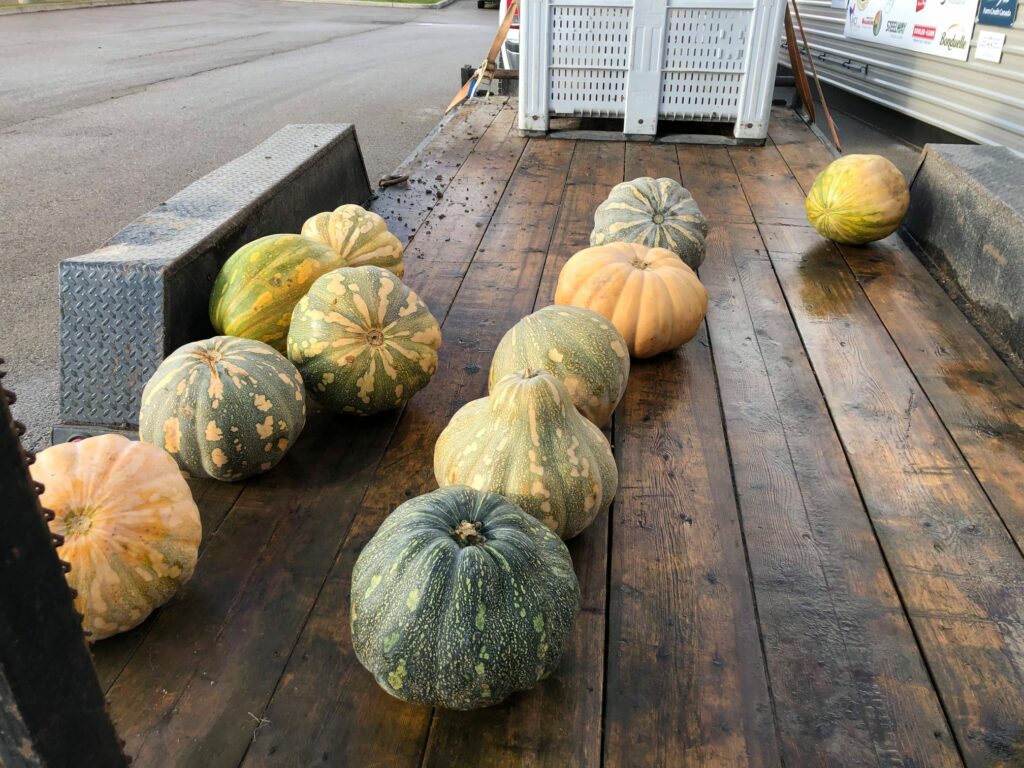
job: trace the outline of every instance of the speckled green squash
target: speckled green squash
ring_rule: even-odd
[[[340,253],[346,266],[378,266],[389,270],[399,277],[404,275],[403,246],[396,236],[389,232],[385,222],[378,214],[365,210],[360,205],[348,204],[339,207],[333,211],[317,214],[306,221],[301,230],[301,234],[328,245]]]
[[[180,468],[192,475],[226,481],[241,480],[272,468],[280,461],[302,431],[305,423],[305,395],[301,376],[289,361],[265,343],[247,339],[222,336],[183,345],[164,360],[143,390],[139,424],[140,439],[163,448],[177,461]]]
[[[434,469],[440,486],[463,485],[502,495],[567,540],[584,530],[600,512],[608,510],[617,488],[617,468],[608,442],[599,428],[579,414],[562,382],[546,371],[520,371],[505,376],[493,385],[490,396],[469,402],[454,415],[435,444]]]
[[[879,155],[850,154],[833,161],[817,176],[806,199],[806,209],[808,220],[822,236],[843,244],[859,245],[881,239],[893,233],[902,221],[910,202],[908,187],[904,176],[893,163]]]
[[[501,496],[453,486],[414,498],[392,511],[359,556],[352,575],[351,636],[356,656],[387,692],[404,701],[462,711],[496,704],[517,690],[530,689],[557,668],[564,644],[579,610],[579,587],[566,546],[550,531]]]
[[[643,177],[614,186],[609,196],[596,210],[594,218],[595,225],[590,238],[591,246],[620,242],[632,243],[668,249],[676,253],[690,268],[697,269],[704,259],[708,229],[704,216],[688,191],[673,179]]]
[[[523,318],[505,334],[495,351],[490,369],[489,382],[491,387],[504,376],[522,369],[545,370],[557,377],[568,390],[576,409],[599,427],[607,423],[626,388],[630,364],[626,341],[610,322],[594,311],[571,306],[554,305],[542,309]]]
[[[366,415],[398,407],[428,383],[436,369],[441,341],[440,327],[426,305],[392,273],[379,267],[366,266],[336,270],[318,279],[294,310],[288,342],[288,355],[302,373],[309,393],[318,403],[338,412]]]
[[[316,279],[324,273],[344,265],[344,258],[337,251],[317,241],[294,234],[265,236],[244,246],[234,253],[223,266],[213,286],[209,308],[211,323],[219,333],[263,341],[283,353],[292,312],[296,304]]]

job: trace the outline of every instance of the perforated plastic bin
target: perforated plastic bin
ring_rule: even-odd
[[[731,123],[737,139],[765,139],[785,0],[522,0],[519,127],[528,131],[547,132],[550,117],[623,117],[625,134],[655,135],[659,119]]]

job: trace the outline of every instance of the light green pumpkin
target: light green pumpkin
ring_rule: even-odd
[[[521,371],[507,375],[493,385],[490,396],[466,403],[451,419],[435,444],[434,469],[439,486],[466,485],[484,491],[499,493],[567,540],[579,533],[611,505],[617,486],[617,468],[609,445],[601,430],[577,411],[567,390],[556,377],[545,371]]]
[[[301,234],[326,244],[341,254],[345,266],[377,266],[387,269],[400,278],[404,275],[403,253],[404,249],[398,238],[389,231],[382,217],[357,205],[347,203],[330,212],[324,212],[307,219],[301,230]]]
[[[180,468],[192,475],[226,481],[241,480],[274,467],[299,437],[305,423],[305,398],[302,378],[293,365],[267,344],[249,339],[222,336],[183,345],[164,360],[143,389],[138,431],[142,440],[164,448],[177,462]]]
[[[563,647],[579,610],[579,587],[566,546],[555,535],[501,496],[453,486],[413,498],[392,511],[362,551],[352,572],[351,635],[355,654],[386,692],[403,700],[434,707],[463,710],[495,705],[517,690],[530,689],[557,668]]]
[[[576,408],[598,427],[607,423],[625,391],[630,367],[629,353],[625,341],[614,325],[596,312],[579,307],[555,305],[546,307],[523,318],[506,333],[496,348],[490,369],[489,382],[491,387],[504,376],[522,369],[545,370],[557,377],[568,391]]]
[[[643,177],[616,185],[607,198],[595,211],[594,219],[595,225],[590,237],[591,246],[622,242],[664,248],[673,251],[691,268],[697,269],[703,261],[706,249],[705,240],[708,230],[706,220],[688,190],[673,179]]]
[[[377,266],[338,269],[318,279],[294,309],[288,341],[288,355],[301,372],[310,395],[320,404],[337,412],[367,415],[401,406],[429,382],[437,367],[441,336],[440,327],[426,305],[392,273]]]
[[[219,333],[263,341],[283,353],[292,312],[296,304],[320,275],[344,265],[344,257],[327,245],[299,235],[283,234],[263,237],[244,246],[234,253],[223,266],[214,284],[210,300],[210,320]]]

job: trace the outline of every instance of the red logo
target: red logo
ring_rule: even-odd
[[[918,25],[915,25],[913,29],[913,38],[925,40],[934,40],[936,33],[936,28]]]
[[[916,11],[918,12],[922,11],[925,7],[926,3],[926,0],[917,0],[916,5]]]

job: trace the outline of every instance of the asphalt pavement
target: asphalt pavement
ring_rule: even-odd
[[[371,180],[391,171],[426,136],[459,86],[459,66],[481,60],[497,28],[496,13],[464,0],[442,9],[368,7],[272,0],[186,0],[174,2],[0,16],[0,357],[7,359],[5,385],[19,394],[13,413],[29,427],[25,442],[35,449],[46,445],[57,416],[57,265],[61,259],[93,250],[125,225],[209,171],[244,152],[287,123],[350,122],[355,123]]]

